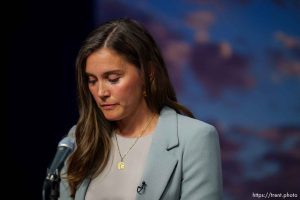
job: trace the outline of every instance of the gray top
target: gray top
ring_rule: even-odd
[[[137,193],[137,188],[139,185],[143,173],[148,152],[149,151],[152,139],[152,134],[150,134],[140,138],[133,147],[127,154],[123,161],[125,164],[125,168],[120,170],[118,168],[118,164],[121,160],[116,142],[115,137],[112,138],[113,143],[112,147],[112,151],[107,165],[103,172],[100,175],[93,179],[89,185],[85,198],[85,200],[134,200]],[[121,154],[123,156],[135,142],[136,138],[130,138],[121,136],[117,134],[117,139]]]

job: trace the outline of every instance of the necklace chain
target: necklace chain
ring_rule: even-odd
[[[119,156],[120,154],[121,162],[118,163],[118,168],[120,169],[124,169],[124,164],[123,162],[126,156],[135,145],[137,142],[141,137],[144,133],[146,129],[147,129],[155,115],[154,114],[148,122],[144,129],[143,129],[141,133],[136,139],[132,145],[124,155],[122,157],[121,152],[119,147],[118,140],[116,134],[114,134],[118,150]],[[121,164],[122,166],[119,165]]]

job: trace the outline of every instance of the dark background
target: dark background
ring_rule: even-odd
[[[6,169],[1,173],[6,177],[4,194],[9,195],[7,199],[42,199],[42,183],[46,175],[46,170],[56,151],[57,143],[68,131],[71,126],[76,122],[78,113],[76,104],[74,64],[76,55],[82,40],[91,29],[92,15],[90,1],[80,1],[66,0],[62,1],[54,0],[49,1],[28,0],[24,1],[11,1],[5,9],[10,15],[3,18],[6,22],[3,31],[9,35],[3,39],[6,45],[5,52],[7,62],[5,67],[6,73],[5,77],[6,82],[5,86],[7,101],[4,105],[4,109],[8,112],[5,116],[7,128],[5,132],[4,152],[5,160],[1,162]]]

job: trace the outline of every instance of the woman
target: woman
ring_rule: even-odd
[[[85,41],[79,52],[76,62],[76,66],[80,116],[75,131],[76,148],[67,161],[63,171],[60,186],[60,199],[92,200],[101,199],[118,199],[123,200],[144,199],[151,200],[166,199],[171,200],[182,199],[186,200],[205,199],[221,199],[222,191],[222,184],[219,142],[217,133],[214,127],[193,117],[192,112],[178,103],[159,49],[151,36],[144,27],[134,20],[126,19],[120,19],[106,22],[92,32]]]

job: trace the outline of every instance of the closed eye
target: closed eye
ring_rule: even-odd
[[[122,75],[120,73],[114,72],[115,73],[111,73],[107,74],[106,78],[110,83],[114,84],[118,83]]]
[[[92,76],[88,76],[87,79],[88,84],[91,85],[95,85],[97,81],[97,79],[96,78]]]
[[[118,83],[118,82],[120,78],[121,77],[116,77],[118,78],[108,78],[108,81],[113,84]]]
[[[88,80],[88,84],[91,85],[95,85],[97,81],[98,80]]]

